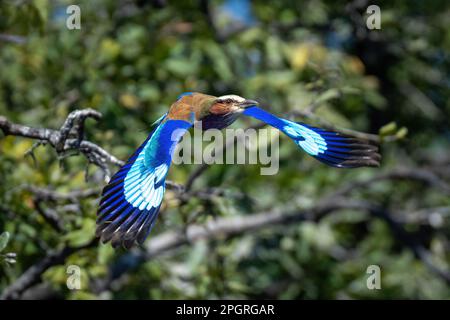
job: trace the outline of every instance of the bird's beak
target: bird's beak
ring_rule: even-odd
[[[257,101],[253,100],[248,100],[248,99],[239,104],[239,106],[242,108],[247,108],[253,106],[257,106],[259,103]]]

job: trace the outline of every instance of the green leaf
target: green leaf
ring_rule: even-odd
[[[6,247],[9,241],[10,236],[9,232],[4,231],[0,236],[0,252],[4,250]]]
[[[335,88],[330,88],[332,89],[329,89],[324,92],[317,98],[316,103],[319,104],[323,103],[330,100],[338,98],[340,95],[340,94],[339,90]]]
[[[91,219],[87,218],[86,217],[83,221],[81,229],[76,230],[69,233],[64,236],[64,239],[72,246],[80,246],[84,245],[88,243],[93,239],[95,232],[95,221]]]
[[[408,133],[408,129],[405,127],[403,127],[397,131],[396,136],[398,139],[402,139],[406,137]]]
[[[394,122],[390,122],[382,127],[379,131],[379,135],[383,137],[384,136],[394,135],[396,132],[397,128],[397,124]]]
[[[185,59],[179,58],[181,59],[168,59],[166,62],[165,67],[171,72],[176,75],[180,77],[186,77],[190,75],[195,74],[197,71],[197,66],[194,62],[193,64],[189,59]]]

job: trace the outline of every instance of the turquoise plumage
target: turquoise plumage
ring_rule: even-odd
[[[165,193],[165,181],[176,145],[189,128],[201,122],[203,131],[213,128],[219,129],[229,126],[242,114],[253,117],[278,129],[284,133],[305,151],[322,162],[334,167],[353,168],[364,166],[378,166],[380,159],[376,146],[371,145],[366,142],[334,132],[291,121],[277,117],[257,107],[258,102],[233,95],[216,97],[199,93],[188,92],[179,96],[168,112],[155,122],[149,135],[145,141],[111,179],[103,190],[98,212],[96,235],[104,242],[111,241],[113,247],[123,246],[129,249],[135,242],[142,244],[154,225]]]

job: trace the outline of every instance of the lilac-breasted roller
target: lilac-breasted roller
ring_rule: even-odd
[[[188,93],[181,94],[171,106],[168,112],[155,122],[149,135],[143,143],[111,179],[103,191],[98,211],[96,234],[104,243],[110,241],[115,248],[122,244],[126,248],[130,248],[136,241],[141,245],[144,241],[155,223],[165,190],[165,181],[176,145],[189,128],[200,123],[203,130],[225,128],[235,121],[241,114],[258,119],[282,131],[307,153],[327,165],[340,168],[353,168],[365,166],[379,166],[380,157],[377,147],[364,141],[335,132],[280,118],[258,107],[258,102],[233,95],[217,97],[200,93]]]

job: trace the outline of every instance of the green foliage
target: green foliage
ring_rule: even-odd
[[[90,107],[102,113],[104,117],[97,123],[88,119],[85,130],[86,137],[121,159],[125,159],[145,138],[149,127],[183,91],[197,91],[218,95],[233,93],[260,101],[270,111],[282,115],[293,111],[314,112],[314,116],[297,119],[318,126],[321,120],[338,127],[379,134],[382,144],[383,163],[381,169],[339,170],[327,167],[308,157],[286,139],[280,138],[280,170],[276,176],[260,176],[259,165],[212,165],[195,183],[195,191],[210,187],[225,188],[227,196],[210,199],[191,198],[182,206],[173,191],[167,191],[162,212],[150,238],[169,230],[181,230],[187,221],[203,223],[218,217],[248,216],[265,211],[291,212],[311,209],[326,196],[353,182],[372,178],[399,168],[426,169],[444,181],[449,181],[450,116],[449,82],[450,12],[445,2],[381,1],[382,30],[368,31],[354,16],[364,17],[365,8],[352,9],[338,1],[251,1],[255,23],[247,25],[223,11],[223,1],[208,1],[214,29],[198,1],[169,1],[161,8],[152,1],[77,1],[81,8],[81,30],[68,30],[65,24],[67,1],[8,1],[0,3],[0,35],[15,35],[19,41],[0,39],[0,114],[15,122],[38,127],[59,128],[71,110]],[[448,283],[425,266],[398,237],[384,220],[359,210],[344,209],[326,215],[323,219],[273,226],[229,239],[196,242],[139,264],[105,290],[96,291],[95,282],[130,263],[127,252],[104,245],[93,246],[70,255],[62,265],[57,265],[44,272],[43,279],[57,296],[69,299],[262,298],[297,299],[373,299],[450,298]],[[57,231],[38,213],[35,195],[23,188],[24,184],[48,188],[64,193],[103,186],[102,172],[80,155],[60,159],[49,145],[34,149],[34,158],[25,155],[35,140],[0,134],[0,231],[0,253],[17,252],[17,264],[0,264],[0,293],[51,250],[88,244],[94,238],[96,199],[61,200],[40,204],[54,210],[63,223],[63,231]],[[449,270],[449,198],[442,188],[416,181],[381,180],[367,187],[357,188],[348,195],[348,200],[367,201],[390,211],[430,253],[432,262],[442,270]],[[82,289],[77,291],[66,289],[67,265],[78,265],[82,271]],[[366,268],[372,264],[380,265],[382,270],[382,290],[368,290]],[[172,166],[169,178],[183,184],[196,167]],[[254,124],[244,118],[236,126]]]
[[[4,233],[0,234],[0,252],[2,252],[6,247],[10,238],[10,236],[9,232],[2,232]]]

